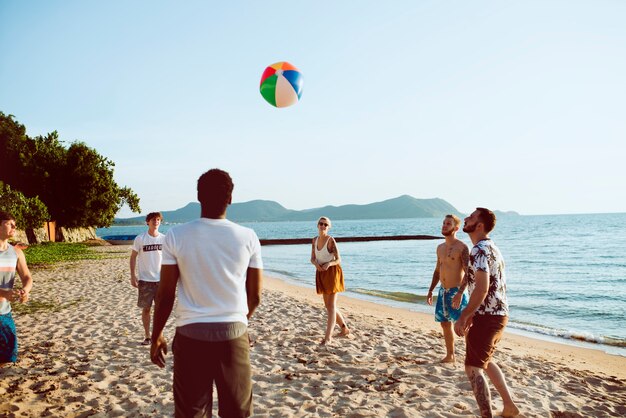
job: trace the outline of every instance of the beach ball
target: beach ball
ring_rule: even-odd
[[[278,62],[267,67],[263,73],[260,83],[260,93],[267,102],[274,106],[279,108],[291,106],[299,101],[302,93],[303,78],[301,72],[294,66],[287,62]]]

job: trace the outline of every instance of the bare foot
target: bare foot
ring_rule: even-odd
[[[325,338],[321,340],[320,345],[331,345],[332,343],[332,339],[327,339]]]
[[[519,416],[520,412],[516,405],[512,404],[513,405],[508,405],[504,406],[504,408],[500,415],[505,418],[514,417]]]
[[[448,355],[439,362],[441,363],[455,363],[455,356],[453,355]]]
[[[341,337],[347,336],[351,333],[350,329],[346,327],[348,326],[343,326],[340,333],[339,332],[338,336],[343,336]]]

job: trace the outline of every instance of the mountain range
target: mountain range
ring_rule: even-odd
[[[395,198],[373,203],[360,205],[352,204],[337,206],[326,206],[318,208],[299,210],[288,209],[276,202],[267,200],[255,200],[247,202],[231,204],[227,211],[227,218],[236,222],[274,221],[315,221],[321,216],[326,216],[334,220],[413,218],[443,217],[447,214],[454,214],[463,218],[464,215],[448,202],[440,198],[424,199],[419,199],[406,195]],[[181,208],[171,211],[162,211],[165,223],[185,223],[200,216],[200,203],[192,202]],[[144,216],[127,218],[115,218],[114,225],[144,224],[145,220]],[[517,214],[514,212],[499,212],[499,214]]]

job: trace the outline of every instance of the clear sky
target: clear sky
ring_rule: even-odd
[[[178,209],[194,199],[197,177],[213,166],[229,171],[235,182],[234,202],[272,199],[291,209],[375,202],[407,194],[417,198],[443,198],[465,213],[477,206],[535,214],[626,212],[626,0],[452,1],[225,1],[58,1],[0,0],[0,110],[17,118],[31,137],[56,130],[64,141],[82,140],[115,163],[115,181],[139,194],[143,212]],[[300,68],[305,82],[301,101],[290,108],[274,109],[259,94],[259,80],[266,65],[285,60]],[[133,216],[127,207],[118,216]]]

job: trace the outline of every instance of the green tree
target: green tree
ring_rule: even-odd
[[[140,212],[139,198],[130,188],[118,186],[113,178],[114,162],[102,156],[82,142],[73,142],[67,149],[55,131],[44,136],[28,137],[24,126],[15,121],[12,115],[7,116],[0,111],[0,179],[20,191],[26,196],[38,196],[47,206],[52,220],[56,220],[58,226],[73,227],[105,227],[111,225],[115,215],[125,203],[135,212]]]
[[[40,228],[49,218],[47,207],[38,197],[27,198],[21,192],[14,190],[9,186],[0,181],[0,209],[11,213],[16,219],[16,223],[20,229],[29,229]]]

